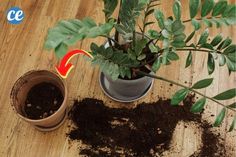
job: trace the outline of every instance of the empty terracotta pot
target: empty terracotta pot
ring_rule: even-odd
[[[28,72],[18,79],[15,83],[12,89],[10,99],[11,99],[11,103],[18,116],[35,127],[37,129],[41,131],[51,131],[56,129],[60,126],[61,126],[65,119],[67,115],[67,95],[68,93],[67,88],[65,83],[56,73],[45,70],[41,70],[39,71],[32,71]],[[54,113],[48,117],[41,119],[35,120],[27,118],[24,108],[25,102],[27,98],[27,95],[31,88],[36,85],[44,82],[51,83],[60,89],[64,99],[59,109]]]

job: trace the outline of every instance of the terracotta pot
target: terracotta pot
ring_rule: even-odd
[[[61,126],[65,119],[67,115],[67,97],[68,93],[66,85],[64,82],[56,73],[44,70],[39,70],[41,71],[32,71],[28,72],[18,79],[15,83],[12,89],[10,99],[11,99],[11,103],[18,116],[35,127],[37,129],[41,131],[50,131],[56,129],[60,126]],[[46,82],[51,83],[58,87],[61,91],[64,97],[63,103],[60,107],[55,113],[50,116],[43,119],[35,120],[30,119],[26,117],[26,115],[24,111],[24,105],[29,91],[33,86],[42,82]]]

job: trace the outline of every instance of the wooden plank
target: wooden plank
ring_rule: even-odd
[[[53,70],[58,61],[53,53],[47,53],[43,48],[43,44],[48,28],[52,27],[59,19],[77,18],[81,19],[86,16],[90,16],[100,22],[104,21],[102,10],[103,5],[102,1],[92,0],[85,1],[83,0],[72,0],[68,1],[58,0],[24,0],[24,2],[19,0],[1,0],[0,5],[0,70],[2,73],[0,79],[1,94],[0,95],[0,124],[1,128],[0,135],[0,156],[19,157],[30,156],[39,157],[43,156],[58,157],[67,157],[79,156],[79,151],[78,147],[82,146],[81,141],[75,142],[70,142],[65,134],[71,129],[67,126],[71,123],[68,119],[63,126],[54,132],[44,133],[39,132],[32,127],[27,123],[18,118],[11,108],[9,100],[10,91],[12,86],[19,76],[30,70],[37,69],[48,69]],[[72,60],[75,65],[75,67],[67,80],[69,92],[70,105],[74,99],[82,99],[86,97],[92,97],[103,100],[109,107],[123,107],[132,108],[141,102],[149,102],[158,100],[159,97],[170,97],[178,87],[174,86],[170,88],[170,84],[156,80],[152,90],[144,99],[130,104],[116,103],[105,96],[101,90],[98,83],[99,67],[92,68],[89,62],[85,61],[81,56]],[[202,78],[208,77],[206,69],[206,54],[200,53],[194,54],[194,66],[184,69],[186,54],[181,54],[181,60],[161,69],[157,74],[166,77],[171,76],[171,79],[190,85]],[[174,151],[176,153],[165,152],[165,156],[175,156],[186,157],[201,147],[201,136],[202,130],[191,125],[180,122],[177,126],[172,140],[173,145],[177,145]],[[216,72],[212,75],[216,78],[214,81],[214,85],[201,91],[211,96],[219,92],[236,86],[236,74],[232,74],[228,79],[227,74],[227,69],[217,67]],[[236,157],[236,133],[226,133],[232,119],[232,114],[226,117],[228,118],[220,129],[211,129],[220,133],[224,139],[224,143],[227,149],[227,156]],[[22,24],[13,26],[7,22],[4,13],[12,6],[20,6],[25,12],[26,16]],[[214,118],[210,115],[219,113],[221,107],[209,101],[203,118],[213,124]],[[225,36],[231,36],[236,43],[235,27],[231,27],[220,29],[210,29],[211,34],[221,33]],[[98,39],[89,39],[77,44],[73,48],[82,48],[88,50],[92,41],[101,44],[105,41],[102,37]],[[161,7],[167,15],[172,15],[171,4],[163,2]],[[188,5],[184,5],[183,14],[183,18],[188,19]],[[188,26],[186,31],[190,33],[193,30]],[[235,102],[236,99],[234,99],[225,103]],[[187,4],[188,0],[184,0],[183,4]],[[183,125],[190,125],[186,129]],[[235,3],[235,0],[231,0],[230,3]]]

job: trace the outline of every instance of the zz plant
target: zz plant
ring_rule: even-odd
[[[193,86],[189,87],[163,77],[151,74],[149,72],[157,72],[161,66],[170,65],[172,61],[179,60],[178,52],[187,52],[188,54],[186,61],[186,68],[192,65],[193,52],[205,52],[208,56],[207,69],[210,76],[214,71],[217,63],[220,66],[226,66],[230,74],[236,71],[236,46],[229,37],[225,38],[220,34],[217,35],[210,41],[208,27],[217,27],[234,25],[236,22],[236,4],[230,4],[224,0],[220,0],[216,2],[213,0],[189,0],[190,20],[183,20],[181,14],[182,3],[178,0],[175,0],[173,6],[173,16],[166,17],[158,7],[161,3],[160,0],[104,0],[104,6],[105,22],[101,24],[96,24],[94,20],[90,18],[63,20],[59,21],[55,27],[50,29],[44,46],[49,50],[53,49],[59,58],[65,55],[69,46],[73,45],[78,41],[90,38],[102,37],[106,38],[109,44],[108,48],[104,45],[91,44],[91,54],[95,57],[91,62],[100,66],[101,70],[115,80],[118,78],[129,79],[134,79],[142,75],[169,82],[181,87],[183,87],[172,96],[171,105],[178,105],[191,91],[203,97],[192,106],[191,110],[193,113],[202,112],[207,101],[210,100],[224,107],[215,119],[214,126],[219,126],[222,122],[228,110],[236,111],[236,102],[229,105],[225,105],[220,101],[231,99],[236,96],[236,89],[234,88],[221,93],[213,97],[210,97],[196,90],[210,86],[213,82],[213,78],[209,78],[198,81]],[[191,23],[193,31],[189,35],[184,32],[186,23]],[[117,19],[112,16],[114,11],[119,5],[119,13]],[[236,121],[236,114],[229,130],[233,131]],[[197,42],[191,41],[197,33],[201,35]],[[156,25],[159,29],[148,29],[148,25]],[[149,17],[154,15],[156,21],[148,21]],[[142,24],[138,24],[137,19],[142,19]],[[204,32],[199,32],[202,27],[206,28]],[[115,35],[110,34],[113,29],[115,31]],[[124,44],[121,44],[120,40],[124,41]]]

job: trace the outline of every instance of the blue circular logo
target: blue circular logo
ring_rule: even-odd
[[[24,17],[24,13],[20,8],[16,7],[14,7],[10,8],[7,12],[7,19],[9,23],[14,24],[19,24],[23,21]]]

